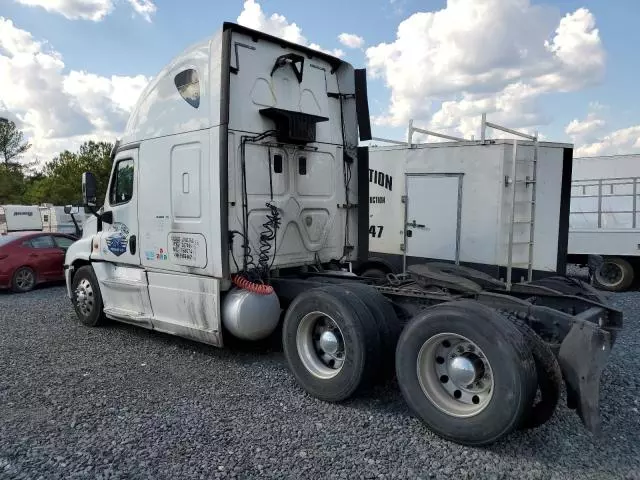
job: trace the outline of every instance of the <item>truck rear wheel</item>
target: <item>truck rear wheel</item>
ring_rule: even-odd
[[[376,323],[373,319],[365,303],[352,292],[336,286],[323,286],[306,291],[295,298],[286,312],[283,327],[283,349],[290,369],[303,389],[313,396],[325,401],[337,402],[349,398],[358,390],[370,385],[381,362],[380,334]]]
[[[595,272],[594,276],[596,285],[600,288],[604,290],[619,292],[628,289],[632,284],[634,280],[634,270],[632,265],[625,259],[618,257],[605,257],[603,262],[599,266]]]
[[[381,294],[374,288],[368,285],[351,282],[343,285],[344,288],[351,291],[355,294],[365,303],[377,325],[380,335],[381,357],[382,361],[381,370],[383,378],[391,376],[395,373],[395,349],[402,330],[402,326],[390,301]]]
[[[396,370],[401,391],[409,406],[434,433],[457,443],[477,446],[493,443],[519,426],[529,413],[535,397],[537,380],[534,358],[521,332],[507,319],[494,310],[472,301],[461,301],[442,304],[431,308],[413,318],[405,328],[398,342],[396,353]]]
[[[511,312],[502,312],[504,316],[516,326],[523,335],[532,352],[535,363],[540,399],[534,403],[529,414],[523,420],[521,428],[526,429],[532,429],[542,426],[552,418],[560,399],[563,379],[561,370],[555,355],[551,349],[535,331],[524,321]]]

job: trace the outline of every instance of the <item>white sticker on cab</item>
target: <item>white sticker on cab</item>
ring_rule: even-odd
[[[203,235],[195,233],[170,232],[169,235],[169,258],[172,263],[179,265],[200,268],[204,268],[207,263],[206,241]]]

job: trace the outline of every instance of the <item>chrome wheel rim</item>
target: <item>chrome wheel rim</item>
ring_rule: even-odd
[[[26,290],[32,288],[35,282],[35,278],[33,272],[27,269],[23,269],[17,272],[15,281],[18,288],[22,290]]]
[[[307,370],[316,377],[322,379],[331,379],[340,373],[346,357],[346,349],[343,335],[336,322],[329,316],[321,312],[311,312],[303,317],[297,329],[296,344],[299,357]]]
[[[95,302],[93,289],[91,283],[86,279],[82,279],[77,286],[75,291],[76,303],[78,309],[82,315],[86,317],[86,316],[90,315],[93,310],[94,304]]]
[[[618,265],[614,263],[610,262],[604,262],[596,271],[595,275],[598,282],[602,285],[610,287],[615,287],[622,283],[624,276],[622,268]]]
[[[417,360],[417,371],[419,382],[423,392],[434,406],[446,414],[458,418],[470,417],[478,414],[485,409],[490,402],[494,391],[494,376],[490,365],[485,355],[477,345],[465,337],[454,333],[441,333],[431,337],[424,343],[419,352]]]

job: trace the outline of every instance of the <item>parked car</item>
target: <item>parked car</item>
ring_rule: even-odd
[[[38,284],[46,282],[64,280],[63,265],[66,251],[71,244],[75,242],[76,238],[68,234],[44,232],[15,232],[0,236],[0,289],[9,288],[18,293],[30,291]]]

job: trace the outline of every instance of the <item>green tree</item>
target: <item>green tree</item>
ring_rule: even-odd
[[[24,135],[22,131],[18,129],[13,121],[5,121],[3,118],[0,122],[0,153],[3,157],[5,166],[12,164],[18,166],[19,164],[15,161],[19,159],[21,155],[27,152],[31,146],[28,142],[24,141]]]
[[[20,168],[16,168],[13,166],[2,163],[0,166],[0,204],[21,204],[26,187],[24,175]]]
[[[104,199],[110,174],[111,166],[110,153],[113,145],[107,142],[89,142],[83,143],[77,152],[65,151],[44,166],[41,177],[30,182],[26,189],[24,199],[26,203],[52,203],[56,205],[75,204],[80,204],[82,196],[81,185],[82,172],[90,171],[95,174],[97,182],[99,200]]]

